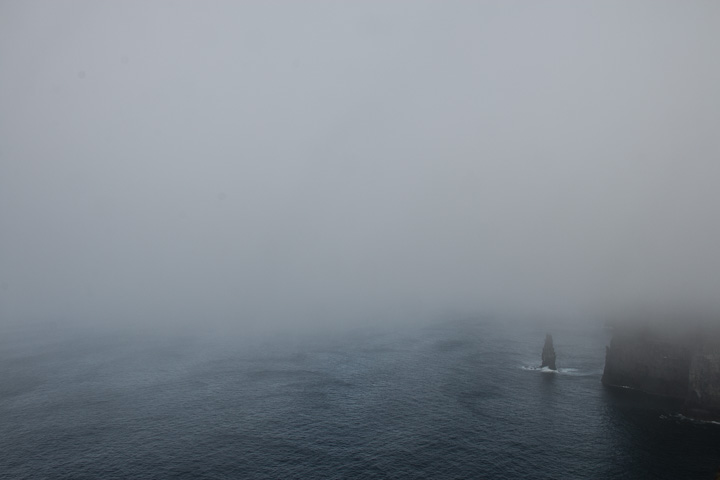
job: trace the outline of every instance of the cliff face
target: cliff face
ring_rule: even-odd
[[[630,388],[652,394],[675,398],[684,401],[686,411],[691,414],[716,416],[720,415],[720,345],[716,331],[704,329],[689,329],[685,331],[675,328],[670,330],[635,325],[630,327],[615,328],[610,346],[606,349],[606,359],[602,382],[605,386]]]
[[[686,408],[693,412],[703,413],[707,412],[715,416],[720,416],[720,345],[712,341],[706,341],[702,349],[693,355],[689,370],[688,390],[685,401]]]
[[[690,352],[685,344],[677,344],[652,336],[617,334],[612,337],[611,346],[607,347],[605,367],[602,381],[604,385],[628,387],[648,393],[684,399],[688,389],[689,373],[691,358]]]

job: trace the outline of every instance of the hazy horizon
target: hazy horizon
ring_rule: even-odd
[[[720,312],[720,219],[720,160],[720,4],[713,2],[318,2],[4,2],[0,2],[0,324],[31,320],[109,324],[269,326],[354,324],[381,319],[404,319],[450,311],[577,316],[646,308]]]

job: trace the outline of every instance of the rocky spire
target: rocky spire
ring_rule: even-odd
[[[556,365],[556,356],[553,345],[553,340],[551,335],[547,333],[544,346],[542,353],[542,363],[541,367],[547,367],[553,370],[557,370]]]

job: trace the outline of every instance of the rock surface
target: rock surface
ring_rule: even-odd
[[[542,361],[541,368],[547,367],[553,370],[557,370],[556,365],[556,356],[553,344],[553,340],[551,335],[547,333],[546,337],[545,342],[542,353]]]

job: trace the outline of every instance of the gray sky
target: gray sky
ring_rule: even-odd
[[[94,1],[36,2],[0,1],[0,322],[30,319],[75,319],[97,322],[273,323],[389,317],[452,309],[579,314],[632,305],[686,303],[713,309],[720,300],[720,156],[720,3],[712,1],[480,2],[227,2]]]

